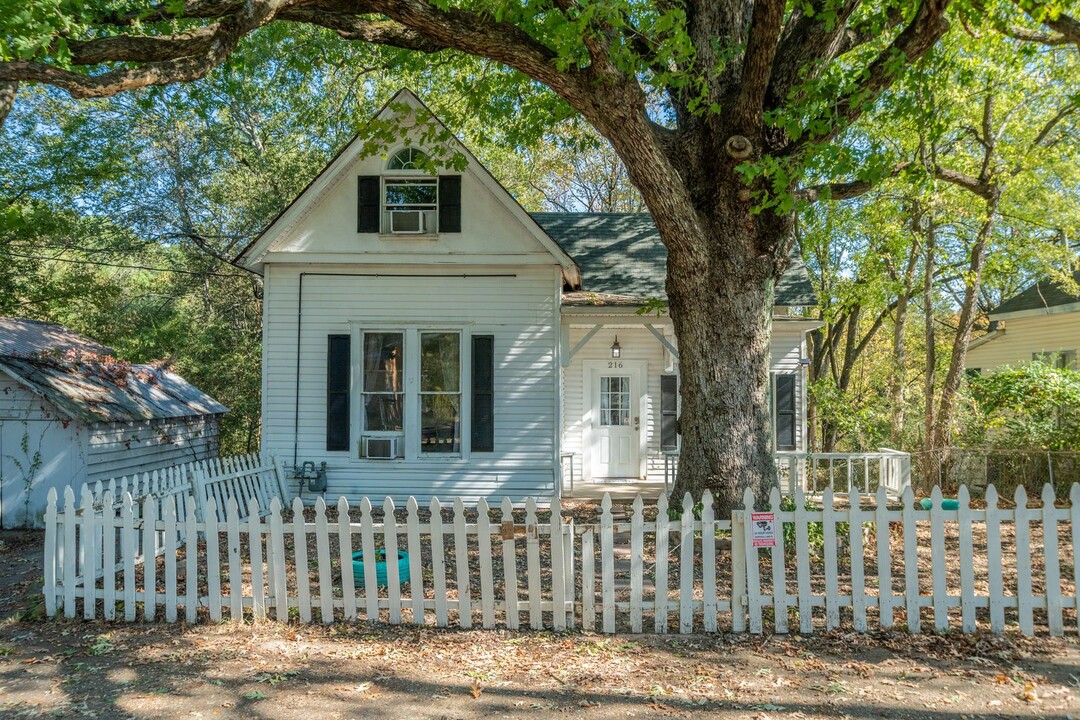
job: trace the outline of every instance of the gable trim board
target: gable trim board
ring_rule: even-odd
[[[278,240],[286,238],[295,225],[334,187],[350,176],[350,169],[354,163],[363,158],[364,130],[361,130],[281,213],[239,254],[234,263],[259,274],[267,255]],[[454,148],[465,156],[468,164],[465,172],[472,174],[491,195],[500,200],[531,237],[541,244],[563,271],[565,283],[572,288],[580,285],[580,272],[574,259],[561,248],[499,183],[460,140],[453,136]],[[441,130],[449,132],[445,125],[408,89],[402,89],[375,114],[376,119],[386,119],[394,114],[393,105],[404,103],[415,111],[426,113]],[[313,262],[313,257],[295,258],[295,262]],[[387,258],[390,263],[396,260]]]

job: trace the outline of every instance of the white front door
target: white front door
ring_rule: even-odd
[[[596,369],[592,371],[591,394],[591,425],[590,440],[591,476],[595,478],[636,478],[640,476],[640,430],[641,424],[638,373],[632,370],[617,368],[610,369]],[[609,363],[616,366],[623,363]]]

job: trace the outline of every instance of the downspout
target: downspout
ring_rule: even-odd
[[[294,396],[294,449],[293,468],[298,467],[298,444],[299,422],[299,399],[300,377],[301,373],[300,364],[301,336],[302,305],[303,293],[303,283],[306,273],[300,272],[299,277],[297,315],[296,346],[295,360],[296,364]]]

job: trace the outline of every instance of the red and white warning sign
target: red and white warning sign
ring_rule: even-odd
[[[765,513],[751,513],[752,546],[756,548],[763,547],[775,547],[777,543],[776,536],[775,513],[771,512]]]

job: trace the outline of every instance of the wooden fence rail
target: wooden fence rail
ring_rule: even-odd
[[[205,513],[180,516],[178,507],[192,507],[193,499],[170,494],[160,504],[149,495],[139,503],[127,492],[118,500],[106,489],[98,500],[87,489],[78,503],[69,488],[61,504],[52,492],[46,513],[45,600],[49,616],[134,620],[263,619],[327,622],[356,619],[400,623],[563,630],[577,627],[609,633],[636,632],[812,632],[850,624],[856,631],[904,627],[911,632],[1018,628],[1023,634],[1075,632],[1079,606],[1075,558],[1080,547],[1080,485],[1072,487],[1072,507],[1056,508],[1052,491],[1043,492],[1041,507],[1030,507],[1021,488],[1012,507],[1003,507],[990,487],[984,507],[973,507],[964,489],[955,510],[944,510],[937,489],[926,511],[907,487],[899,501],[880,487],[876,495],[836,496],[827,488],[819,504],[809,504],[801,491],[787,501],[774,489],[769,507],[758,511],[749,495],[743,509],[718,519],[709,493],[696,505],[688,495],[671,514],[666,497],[647,507],[639,496],[630,508],[616,509],[605,496],[598,523],[580,524],[563,517],[556,502],[548,513],[529,500],[522,509],[505,500],[498,506],[408,502],[399,509],[389,497],[375,507],[366,497],[353,509],[346,500],[305,508],[297,498],[288,510],[274,497],[266,509],[250,494],[243,515],[235,497],[206,494]],[[387,558],[383,568],[366,560]]]

